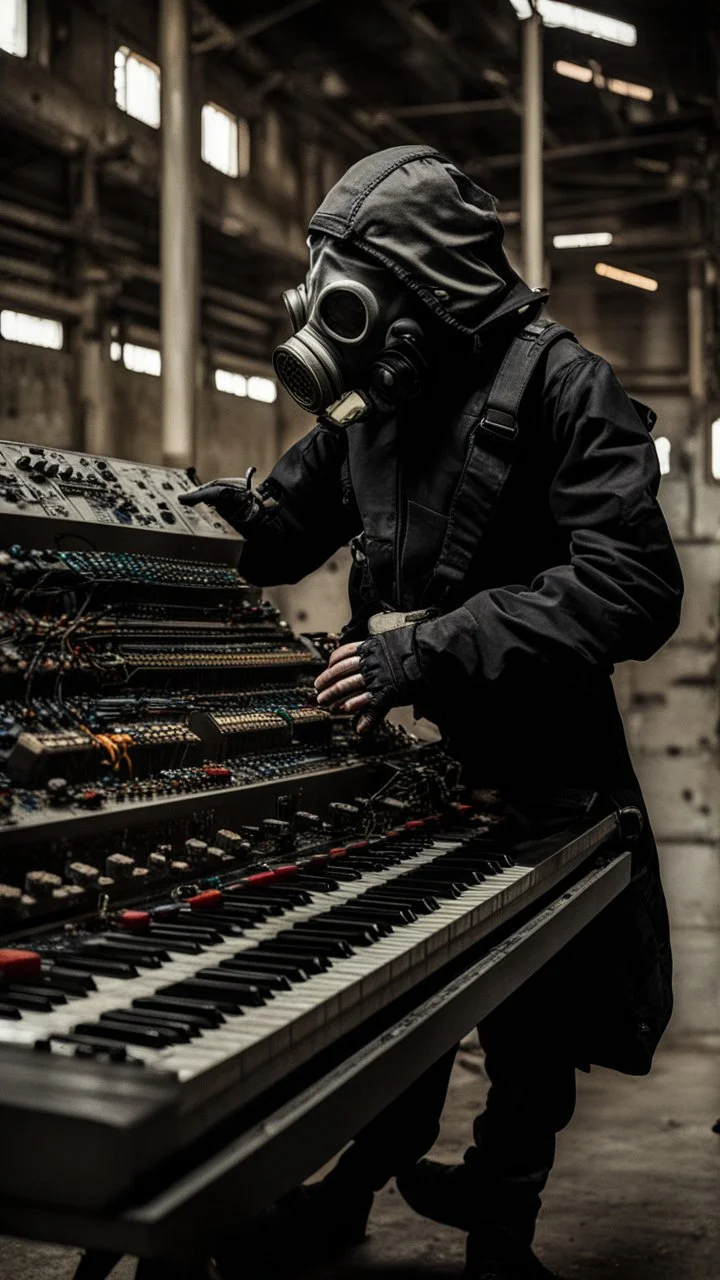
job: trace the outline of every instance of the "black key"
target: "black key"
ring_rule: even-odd
[[[93,974],[126,978],[136,978],[139,974],[134,964],[93,957],[78,957],[63,953],[61,958],[63,968],[76,969],[88,976]]]
[[[157,1049],[165,1047],[169,1042],[168,1038],[165,1033],[150,1027],[133,1027],[128,1024],[100,1021],[96,1023],[81,1023],[74,1028],[74,1032],[81,1036],[90,1036],[99,1040],[107,1039],[140,1046]]]
[[[322,920],[346,921],[350,923],[358,923],[372,928],[376,935],[376,939],[389,936],[393,931],[393,924],[390,920],[388,915],[380,909],[356,907],[350,903],[340,908],[332,909],[322,915],[315,917],[315,919]]]
[[[203,946],[211,946],[216,945],[222,941],[222,935],[216,931],[200,925],[193,927],[188,920],[187,924],[177,925],[161,924],[152,926],[152,936],[161,941],[169,942],[175,940],[185,941]]]
[[[177,997],[164,996],[157,994],[147,997],[139,997],[132,1001],[132,1006],[141,1009],[164,1011],[176,1014],[189,1022],[193,1021],[206,1028],[213,1028],[222,1024],[225,1020],[219,1009],[213,1004],[196,1000]]]
[[[413,879],[411,883],[415,887],[420,887],[426,889],[438,898],[458,899],[461,895],[462,891],[462,886],[447,882],[439,878],[434,879],[424,876],[423,878]],[[404,887],[405,883],[402,879],[399,881],[400,887]]]
[[[266,998],[260,988],[254,981],[244,983],[241,978],[229,970],[218,968],[206,968],[198,971],[190,981],[196,980],[218,982],[227,985],[228,992],[233,992],[238,1004],[252,1006],[260,1006],[266,1004]],[[272,999],[272,992],[267,995]]]
[[[246,966],[242,959],[226,959],[219,962],[219,970],[228,969],[248,982],[256,984],[260,990],[267,989],[271,991],[280,990],[292,990],[292,983],[282,974],[259,969],[253,972],[252,966]]]
[[[411,907],[396,903],[389,899],[384,900],[376,898],[371,903],[359,898],[344,905],[360,914],[367,913],[370,917],[385,921],[393,927],[415,922],[419,915]]]
[[[122,1017],[115,1018],[108,1010],[100,1014],[100,1022],[103,1026],[108,1025],[115,1026],[127,1024],[131,1030],[137,1026],[141,1031],[145,1028],[155,1028],[162,1036],[164,1046],[177,1042],[177,1036],[166,1027],[163,1027],[144,1021],[142,1015]]]
[[[74,971],[52,964],[43,964],[43,976],[56,988],[66,991],[68,994],[82,996],[97,990],[96,983],[90,974]]]
[[[54,1006],[49,998],[40,995],[12,994],[4,988],[1,993],[3,999],[6,1004],[16,1007],[18,1009],[39,1012],[51,1012]]]
[[[307,948],[295,947],[285,939],[280,943],[275,939],[270,939],[265,943],[260,943],[255,953],[262,958],[268,957],[278,959],[285,959],[298,965],[309,975],[327,971],[332,963],[324,955],[314,954]]]
[[[277,946],[287,946],[299,951],[306,950],[310,954],[329,957],[344,958],[351,957],[353,953],[351,945],[342,939],[325,936],[320,932],[308,932],[298,933],[293,928],[280,932],[272,941]]]
[[[257,954],[254,950],[240,953],[238,959],[246,970],[256,969],[262,972],[269,972],[285,978],[292,983],[298,983],[306,981],[309,975],[305,969],[289,960],[274,957],[267,953]],[[229,962],[221,961],[221,967]]]
[[[232,1016],[239,1016],[244,1012],[237,1000],[226,984],[221,992],[217,982],[210,982],[192,978],[182,982],[172,983],[162,989],[158,994],[198,1000],[216,1005],[220,1012]]]
[[[0,1002],[0,1018],[12,1020],[16,1020],[21,1018],[20,1010],[14,1005],[10,1005],[4,1002]]]
[[[362,879],[362,872],[358,869],[354,869],[345,865],[345,860],[336,859],[332,864],[332,877],[340,883],[355,881]],[[307,865],[302,868],[303,879],[313,878],[321,878],[327,874],[326,870],[321,866],[314,867]],[[308,880],[312,889],[312,880]]]
[[[239,924],[228,918],[224,918],[218,910],[211,912],[192,912],[193,917],[207,925],[212,924],[214,930],[221,938],[232,936],[243,937],[243,930]],[[186,917],[181,911],[181,919]],[[191,913],[187,912],[189,918]]]
[[[30,984],[24,985],[12,983],[9,984],[7,990],[9,996],[20,995],[43,996],[55,1005],[67,1004],[67,997],[64,992],[56,988],[51,987],[42,982],[36,984]]]
[[[312,892],[331,893],[339,889],[339,882],[326,872],[325,875],[312,877],[312,876],[305,877],[304,872],[297,877],[300,883],[307,883],[310,887]],[[311,902],[313,898],[308,895]]]
[[[371,925],[365,925],[359,922],[342,921],[318,917],[314,917],[311,921],[297,923],[292,931],[305,935],[344,939],[352,946],[366,946],[378,941],[380,936]]]
[[[234,902],[258,906],[272,915],[280,914],[275,908],[290,909],[304,905],[309,905],[312,901],[312,895],[306,888],[299,886],[294,888],[296,877],[291,885],[274,886],[265,890],[251,890],[243,888],[226,893],[224,901],[230,899]]]
[[[39,1051],[45,1051],[52,1050],[53,1044],[58,1044],[74,1046],[76,1057],[89,1057],[112,1062],[124,1062],[127,1058],[127,1051],[123,1046],[91,1036],[84,1036],[71,1033],[67,1034],[52,1034],[46,1041],[40,1040],[36,1042],[34,1048]]]
[[[155,940],[145,936],[134,936],[123,930],[119,930],[115,933],[96,935],[94,941],[109,944],[114,947],[118,946],[125,950],[139,951],[151,955],[156,955],[161,961],[169,961],[169,948],[161,940]]]
[[[128,1010],[119,1009],[101,1014],[101,1021],[126,1022],[131,1025],[148,1026],[154,1026],[166,1033],[169,1043],[185,1043],[189,1041],[192,1035],[199,1035],[196,1029],[191,1030],[187,1024],[182,1024],[170,1016],[163,1015],[158,1011],[152,1012],[148,1011]]]
[[[143,968],[158,969],[162,967],[162,961],[158,956],[145,951],[135,950],[132,946],[125,947],[98,939],[81,943],[76,954],[83,958],[88,957],[102,959],[106,958],[118,961],[131,963]],[[169,959],[169,955],[163,952],[165,959]]]
[[[408,906],[419,915],[427,915],[440,908],[436,898],[421,890],[414,890],[409,886],[402,889],[391,886],[383,886],[382,891],[378,890],[377,896],[373,889],[359,897],[356,901],[369,902],[396,902],[401,905]]]

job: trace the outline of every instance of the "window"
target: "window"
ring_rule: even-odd
[[[275,382],[271,379],[258,376],[253,376],[248,379],[248,396],[253,399],[269,404],[275,402],[277,398],[277,387]]]
[[[720,418],[716,418],[711,425],[711,473],[714,480],[720,480]]]
[[[671,468],[671,442],[669,438],[662,436],[654,440],[658,458],[661,476],[669,475]]]
[[[0,0],[0,49],[19,57],[27,57],[28,47],[27,0]]]
[[[248,378],[233,371],[217,368],[214,375],[215,386],[220,391],[237,396],[250,398],[261,402],[270,404],[275,402],[277,398],[277,387],[274,380],[260,376],[252,376]]]
[[[128,370],[153,376],[161,376],[161,353],[157,349],[126,342],[122,344],[114,340],[110,345],[110,358],[116,362],[121,360]]]
[[[160,68],[154,63],[128,47],[122,46],[116,50],[114,82],[116,103],[119,108],[131,116],[154,128],[159,128],[161,120],[160,89]]]
[[[240,119],[225,109],[213,103],[205,103],[202,108],[201,123],[201,153],[203,161],[230,177],[246,176],[250,166],[250,136],[247,121]]]
[[[225,369],[215,369],[215,385],[217,389],[223,392],[237,396],[244,397],[248,395],[247,386],[247,380],[244,376]]]
[[[53,319],[41,317],[3,309],[0,313],[0,333],[4,339],[60,351],[63,347],[64,337],[62,322]]]

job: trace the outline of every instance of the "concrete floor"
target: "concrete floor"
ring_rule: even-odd
[[[580,1079],[578,1112],[572,1126],[562,1135],[556,1172],[547,1193],[536,1245],[544,1261],[570,1280],[720,1280],[720,1138],[710,1130],[720,1113],[720,1045],[708,1043],[666,1047],[659,1055],[652,1077],[640,1081],[597,1069]],[[463,1259],[463,1236],[415,1217],[392,1186],[378,1196],[369,1240],[315,1280],[410,1280],[424,1276],[436,1280],[459,1276]],[[459,1157],[468,1139],[470,1117],[481,1107],[485,1088],[480,1055],[464,1051],[456,1068],[442,1133],[434,1154],[447,1160]],[[0,1280],[70,1280],[78,1255],[70,1250],[3,1239],[0,1243]],[[113,1272],[114,1280],[130,1280],[134,1270],[128,1259]]]

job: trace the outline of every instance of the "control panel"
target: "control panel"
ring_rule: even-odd
[[[96,550],[133,549],[157,552],[174,545],[174,555],[181,554],[177,539],[183,537],[194,547],[197,558],[237,563],[241,539],[209,506],[185,507],[178,502],[179,495],[194,488],[194,481],[187,471],[35,445],[0,440],[0,513],[4,546],[17,542],[27,547],[89,547]],[[47,521],[52,521],[52,536],[48,532]]]

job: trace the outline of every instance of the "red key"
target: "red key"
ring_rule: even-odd
[[[349,850],[345,847],[337,847],[329,850],[329,858],[341,858],[347,856]]]
[[[212,889],[200,893],[188,899],[187,901],[192,909],[197,910],[216,909],[222,905],[223,895],[221,891],[216,889]]]
[[[410,831],[422,829],[424,828],[426,824],[424,819],[408,820],[405,824],[406,829]]]
[[[274,883],[276,877],[274,871],[266,871],[246,877],[243,882],[246,887],[259,887],[263,885]]]
[[[369,840],[361,840],[350,843],[348,847],[351,850],[363,850],[369,848]]]
[[[151,922],[150,912],[142,911],[126,910],[121,913],[120,919],[120,923],[123,928],[131,932],[143,933],[149,931]]]
[[[298,873],[298,865],[285,865],[274,868],[273,873],[276,879],[283,879],[290,878]]]
[[[0,973],[4,977],[11,979],[32,978],[41,976],[41,956],[37,953],[25,950],[0,949]]]

